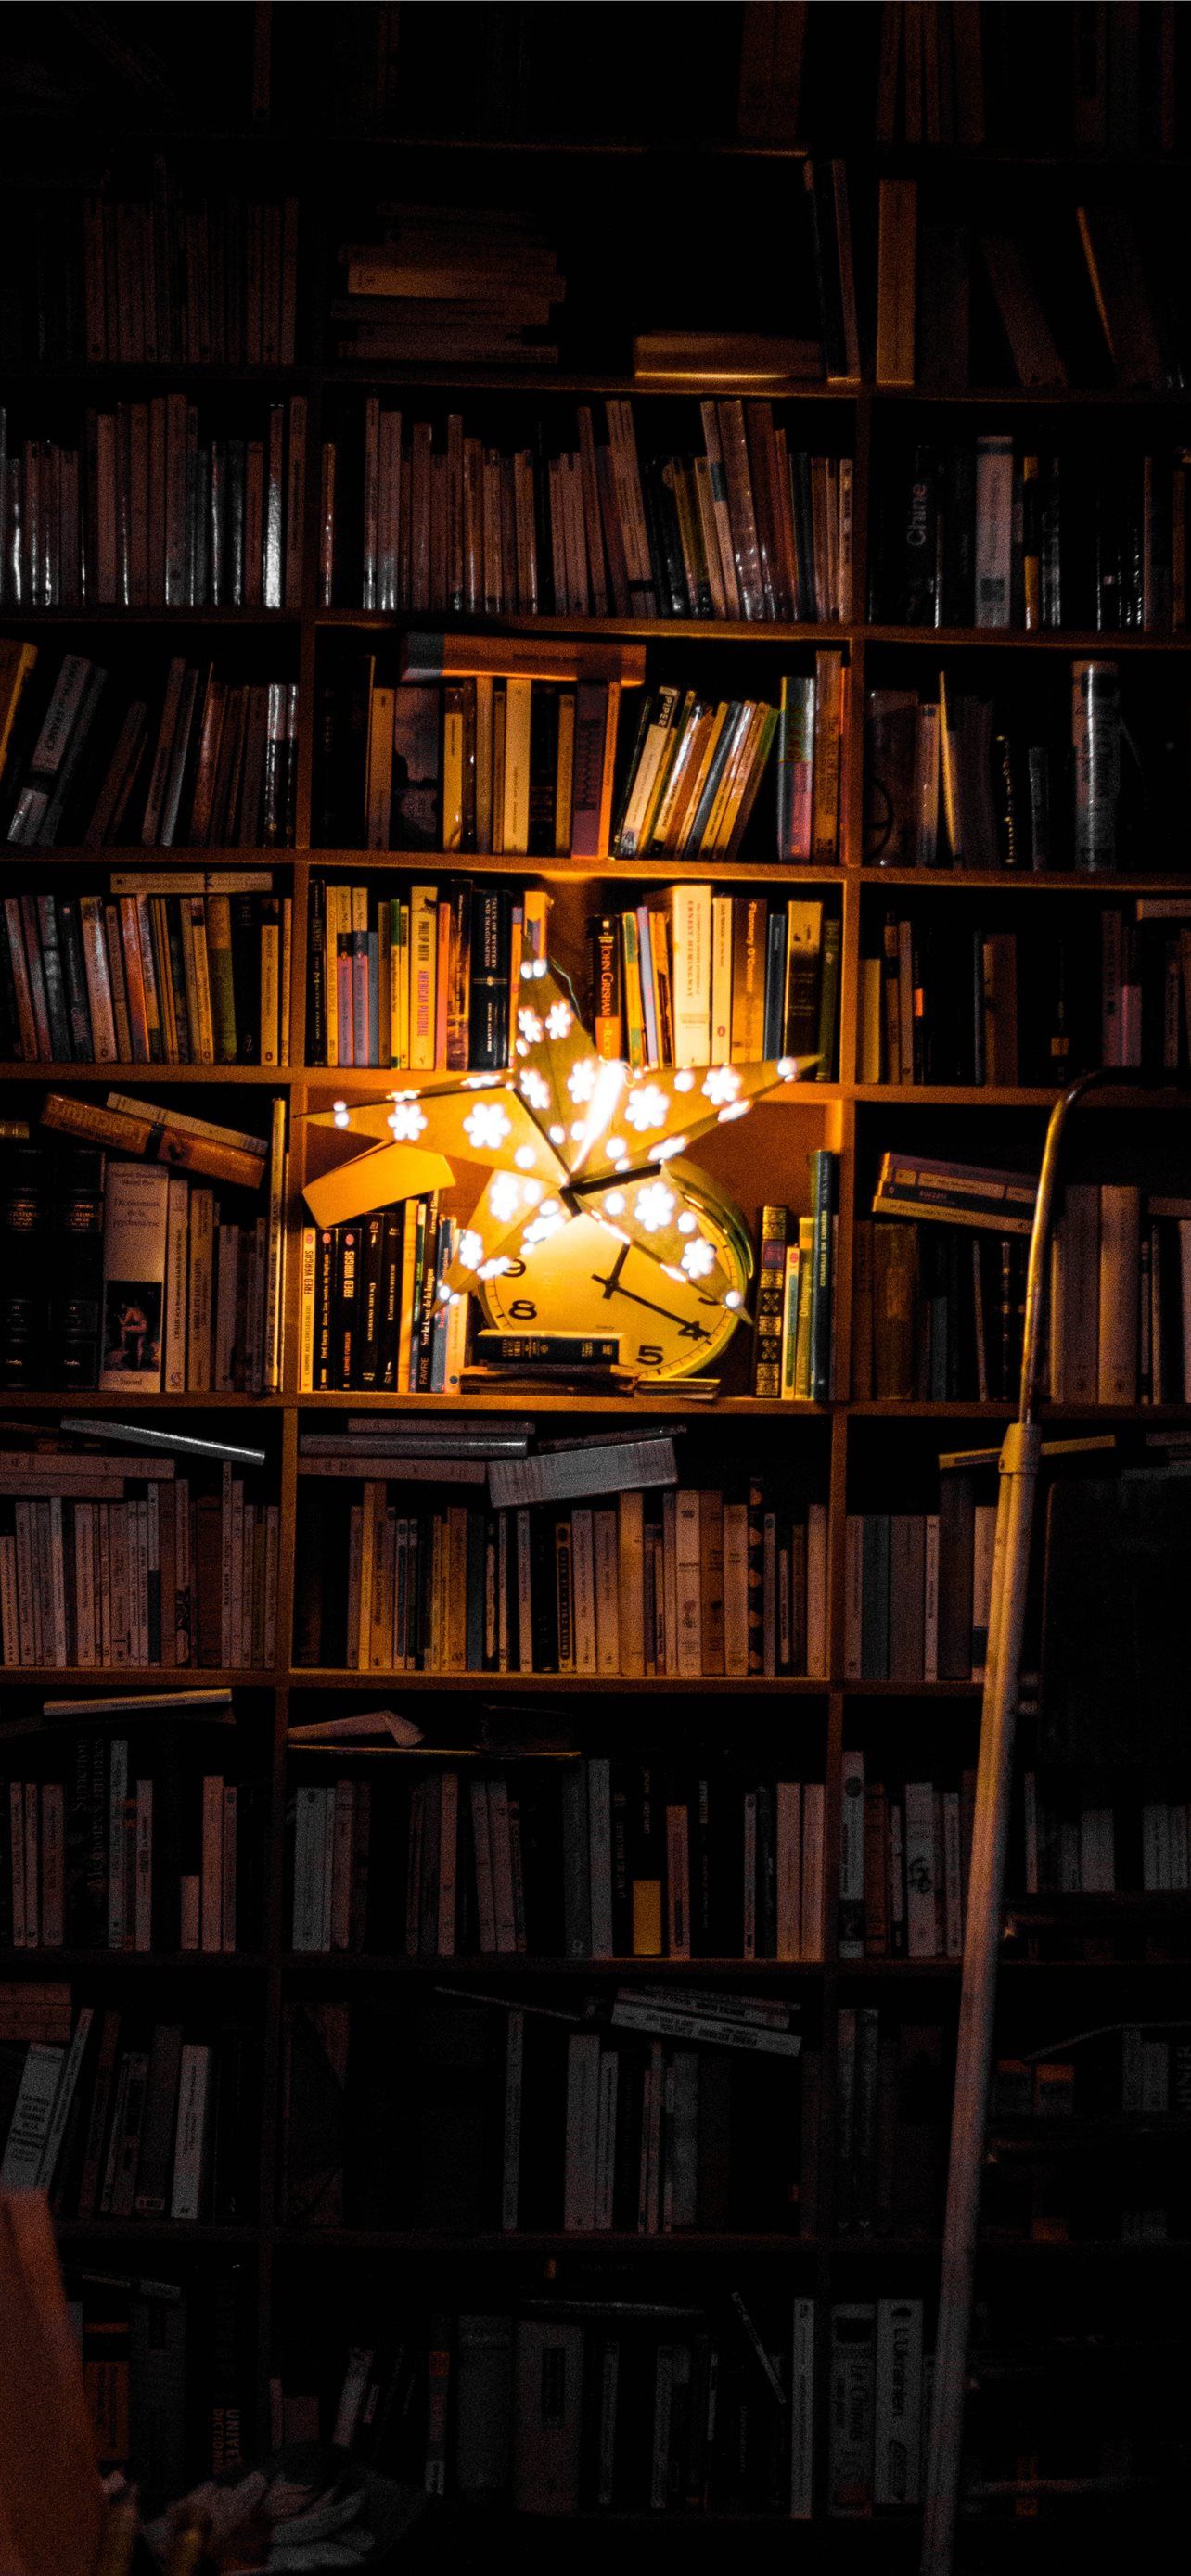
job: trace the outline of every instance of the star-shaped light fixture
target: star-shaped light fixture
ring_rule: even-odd
[[[507,1071],[460,1074],[390,1091],[374,1102],[336,1102],[331,1110],[307,1113],[310,1122],[371,1140],[357,1160],[306,1184],[305,1199],[316,1224],[341,1222],[440,1185],[467,1163],[487,1172],[470,1216],[460,1231],[440,1293],[451,1301],[522,1264],[532,1273],[535,1250],[577,1215],[596,1220],[616,1246],[632,1245],[672,1279],[698,1283],[702,1297],[734,1311],[742,1307],[741,1291],[675,1161],[702,1135],[744,1116],[758,1098],[805,1075],[817,1059],[782,1058],[749,1064],[633,1071],[624,1061],[601,1058],[582,1021],[566,974],[544,957],[522,963],[512,1062]]]

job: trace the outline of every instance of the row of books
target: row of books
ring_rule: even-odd
[[[622,859],[660,855],[737,858],[774,741],[778,742],[778,857],[835,865],[839,846],[841,741],[844,726],[847,674],[841,654],[818,651],[814,679],[796,675],[782,680],[780,710],[763,701],[713,701],[671,685],[645,693],[612,827],[611,854]]]
[[[1096,1804],[1074,1804],[1070,1789],[1054,1776],[1027,1769],[1022,1783],[1023,1883],[1027,1895],[1109,1893],[1125,1888],[1147,1892],[1185,1892],[1188,1887],[1188,1810],[1184,1799],[1144,1799],[1138,1806],[1131,1797],[1100,1795]]]
[[[822,1081],[834,1077],[841,921],[817,899],[769,904],[764,898],[715,895],[710,884],[672,887],[627,911],[602,915],[592,922],[593,1033],[598,1054],[627,1061],[631,1069],[760,1061],[793,1054]],[[461,878],[448,886],[412,885],[407,899],[313,877],[308,938],[310,1006],[309,1056],[312,1063],[374,1064],[421,1070],[501,1069],[508,1063],[523,954],[544,955],[550,896],[536,887],[514,892]]]
[[[17,435],[6,408],[0,407],[0,605],[33,609],[83,606],[296,608],[300,606],[305,478],[306,396],[275,403],[233,435],[214,425],[183,392],[86,412],[77,444]]]
[[[1176,1073],[1191,1055],[1191,907],[1179,896],[1139,897],[1129,913],[1112,906],[1075,920],[1044,920],[1026,941],[1014,930],[930,916],[884,914],[880,953],[861,958],[858,1012],[858,1079],[862,1082],[1006,1085],[1059,1083],[1078,1067],[1134,1068],[1156,1075]]]
[[[384,1455],[362,1463],[358,1453],[335,1460],[322,1453],[301,1463],[307,1476],[364,1479],[361,1501],[348,1500],[333,1482],[299,1516],[296,1662],[379,1671],[510,1671],[633,1676],[822,1672],[825,1652],[825,1507],[789,1507],[758,1475],[749,1485],[749,1500],[734,1501],[715,1491],[621,1492],[615,1502],[558,1514],[547,1505],[510,1512],[464,1506],[412,1509],[403,1464],[388,1482]]]
[[[144,691],[79,653],[64,656],[48,686],[27,687],[39,657],[32,644],[0,643],[0,815],[6,842],[35,848],[64,843],[98,847],[139,842],[149,849],[182,843],[255,848],[292,843],[296,778],[297,683],[240,683],[217,678],[214,668],[174,657],[145,680]]]
[[[980,5],[963,12],[933,0],[884,0],[880,13],[875,134],[878,141],[976,148],[987,141],[1008,150],[1027,150],[1042,138],[1051,148],[1086,153],[1170,152],[1175,144],[1178,99],[1177,9],[1165,4],[1131,14],[1097,0],[1074,14],[1061,9],[1031,27],[1028,51],[1020,43],[1021,23],[1012,12]],[[762,18],[806,14],[780,7],[755,13]]]
[[[373,1065],[420,1071],[503,1070],[511,1060],[522,956],[545,955],[550,896],[538,887],[514,890],[461,878],[446,885],[412,884],[407,895],[394,896],[312,875],[308,932],[308,1060],[314,1064]]]
[[[302,1230],[299,1330],[299,1383],[301,1391],[393,1389],[402,1392],[458,1393],[465,1358],[470,1302],[462,1297],[454,1307],[438,1299],[459,1229],[440,1208],[438,1192],[372,1211],[360,1221]],[[347,1472],[353,1455],[366,1473],[368,1454],[329,1435],[337,1475]],[[407,1426],[395,1421],[384,1445],[394,1459],[410,1445]]]
[[[82,200],[82,350],[74,342],[57,354],[68,361],[84,354],[90,363],[268,366],[294,364],[299,226],[297,198],[245,198],[237,189],[220,194],[186,188],[163,154],[154,154],[145,193],[129,197],[109,185]]]
[[[565,294],[565,281],[550,235],[525,212],[502,207],[390,202],[371,219],[379,225],[376,238],[341,243],[338,254],[340,292],[331,299],[330,320],[339,330],[335,351],[340,360],[384,363],[557,366],[559,350],[542,337]]]
[[[805,1063],[806,1077],[830,1082],[835,1071],[841,936],[840,917],[819,899],[770,901],[760,897],[716,894],[710,885],[683,884],[626,910],[601,914],[591,925],[593,1008],[591,1024],[598,1054],[627,1062],[633,1070],[663,1066],[744,1064],[791,1055]]]
[[[279,1535],[278,1506],[246,1498],[245,1480],[225,1464],[219,1486],[193,1491],[190,1477],[174,1477],[174,1458],[136,1455],[39,1456],[35,1467],[27,1453],[8,1451],[0,1482],[0,1591],[0,1662],[9,1670],[201,1665],[268,1669],[276,1660],[276,1601]]]
[[[227,2029],[214,2040],[185,2037],[182,2026],[82,2006],[72,2015],[69,1987],[30,1988],[15,1990],[30,2000],[21,2015],[8,2008],[0,2050],[0,2131],[4,2138],[0,2175],[4,2190],[43,2189],[62,2217],[191,2220],[247,2216],[259,2131],[249,2105],[250,2070],[248,2034]],[[53,2031],[51,2038],[23,2037],[24,2028]]]
[[[427,1768],[404,1794],[352,1775],[296,1788],[293,1810],[293,1945],[296,1951],[404,1951],[409,1957],[567,1956],[581,1961],[625,1957],[764,1957],[816,1963],[823,1957],[823,1783],[747,1779],[717,1767],[696,1775],[673,1766],[593,1756],[516,1769]],[[373,1849],[390,1856],[384,1872],[373,1869]],[[403,1871],[390,1864],[403,1851]]]
[[[841,1840],[838,1931],[840,1958],[893,1955],[920,1959],[961,1958],[975,1803],[975,1772],[963,1771],[959,1787],[940,1787],[930,1781],[905,1781],[897,1791],[867,1777],[863,1751],[844,1751],[841,1770]]]
[[[981,220],[931,198],[921,203],[915,177],[879,180],[876,363],[877,386],[962,392],[976,386],[1014,382],[1028,392],[1081,384],[1130,391],[1179,391],[1188,356],[1183,318],[1167,287],[1163,220],[1156,205],[1145,213],[1074,187],[1063,204],[1047,198],[1045,223],[1031,223],[1021,202],[990,206]]]
[[[847,1680],[915,1682],[982,1680],[986,1653],[996,1505],[975,1501],[972,1475],[953,1471],[940,1479],[940,1507],[938,1513],[848,1513],[846,1523],[844,1631],[844,1672]]]
[[[620,682],[580,680],[573,689],[525,676],[482,671],[438,684],[377,685],[372,656],[360,656],[350,665],[345,680],[329,683],[324,699],[322,818],[328,843],[382,850],[476,851],[511,856],[598,856],[608,849],[620,704]],[[515,652],[504,643],[493,658],[512,663]],[[433,669],[441,657],[434,651],[418,658]]]
[[[888,462],[879,503],[880,526],[871,586],[871,613],[876,622],[945,627],[1177,632],[1185,627],[1187,607],[1187,463],[1184,455],[1039,453],[1011,433],[994,432],[961,444],[920,444]]]
[[[3,1341],[0,1373],[9,1386],[135,1387],[142,1392],[270,1392],[280,1387],[285,1188],[283,1104],[277,1103],[272,1144],[260,1158],[259,1178],[269,1177],[266,1208],[218,1203],[214,1192],[161,1163],[119,1159],[100,1150],[9,1144],[0,1153],[0,1206],[8,1256],[0,1295]]]
[[[637,441],[643,418],[625,398],[604,399],[604,437],[597,438],[592,405],[578,405],[572,446],[539,419],[533,443],[508,451],[467,428],[461,413],[447,415],[444,446],[436,447],[433,423],[413,420],[369,397],[364,406],[361,576],[350,592],[369,611],[832,622],[851,615],[852,459],[794,449],[770,402],[707,399],[677,423],[650,410],[649,454],[642,459]],[[323,449],[323,601],[330,604],[344,569],[332,553],[337,449]],[[664,440],[678,430],[679,452],[666,453]]]
[[[300,2421],[307,2434],[324,2423],[361,2461],[402,2474],[440,2496],[532,2514],[770,2515],[809,2521],[818,2495],[820,2422],[815,2383],[816,2301],[798,2292],[783,2318],[771,2289],[750,2285],[698,2303],[626,2300],[593,2284],[583,2295],[527,2301],[518,2314],[445,2312],[400,2320],[404,2331],[350,2346],[342,2381],[322,2417],[314,2399]],[[920,2298],[887,2297],[868,2305],[835,2304],[829,2311],[826,2506],[832,2516],[866,2515],[919,2502],[931,2387]]]
[[[1072,663],[1069,737],[1062,745],[1046,708],[1023,715],[999,709],[995,700],[958,691],[943,672],[933,699],[908,688],[870,691],[866,718],[865,851],[869,863],[897,867],[948,865],[962,869],[1037,871],[1070,867],[1091,873],[1111,872],[1141,850],[1154,863],[1154,829],[1163,830],[1143,773],[1130,780],[1117,665],[1102,660]]]
[[[10,1060],[28,1062],[281,1064],[289,1059],[289,1005],[292,902],[274,894],[267,870],[238,873],[112,874],[110,895],[8,894],[0,927],[0,1053]]]
[[[1127,1183],[1067,1184],[1052,1245],[1050,1388],[1056,1402],[1120,1404],[1186,1402],[1191,1384],[1191,1197],[1167,1195]]]
[[[836,1162],[825,1148],[811,1154],[812,1212],[804,1217],[776,1203],[763,1207],[758,1218],[753,1393],[758,1397],[826,1402],[832,1393],[832,1305],[837,1254]]]
[[[816,2077],[806,2087],[791,2005],[727,1992],[662,1997],[635,1989],[610,1992],[599,2021],[576,2009],[451,1990],[421,1995],[404,2007],[314,2001],[286,2008],[282,2201],[289,2223],[313,2228],[391,2223],[395,2203],[409,2226],[463,2236],[494,2232],[660,2233],[697,2226],[791,2236],[799,2227],[802,2113],[814,2139]],[[355,2134],[356,2104],[372,2123],[366,2141]],[[409,2080],[394,2087],[394,2067],[405,2068]]]
[[[173,1767],[158,1763],[149,1775],[138,1778],[130,1767],[127,1737],[79,1737],[63,1777],[8,1782],[9,1837],[0,1868],[0,1944],[20,1948],[232,1952],[244,1943],[244,1917],[255,1912],[255,1839],[252,1829],[253,1787],[212,1774],[183,1779]]]
[[[1019,1388],[1028,1245],[1022,1237],[940,1227],[856,1221],[854,1236],[852,1347],[853,1401],[1015,1401]]]

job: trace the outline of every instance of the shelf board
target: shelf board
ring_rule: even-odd
[[[735,887],[753,884],[836,884],[848,873],[840,863],[756,861],[745,855],[716,867],[709,858],[662,857],[627,860],[609,854],[583,859],[469,852],[386,851],[313,847],[298,854],[319,874],[340,870],[353,872],[396,871],[425,875],[429,869],[467,876],[488,874],[580,884],[598,882],[711,882],[723,876]]]
[[[1151,894],[1185,895],[1191,915],[1191,871],[1104,872],[1100,873],[1071,869],[1034,872],[1013,869],[979,870],[948,866],[888,868],[867,861],[856,871],[863,889],[882,887],[912,888],[921,891],[997,891],[1015,894],[1029,890],[1044,893],[1087,893],[1114,899]]]
[[[143,606],[83,605],[33,608],[8,605],[0,609],[0,621],[5,627],[15,624],[34,633],[47,629],[79,626],[97,629],[160,626],[178,630],[196,626],[207,627],[297,629],[302,619],[297,609],[256,607],[168,606],[163,603]]]
[[[845,645],[851,636],[870,631],[843,620],[812,621],[765,619],[595,617],[578,613],[518,613],[452,612],[405,609],[378,611],[345,607],[317,609],[315,628],[389,634],[408,628],[465,637],[470,631],[490,635],[531,636],[542,634],[585,638],[756,644],[760,641],[797,642],[819,645]]]
[[[136,1060],[110,1062],[30,1061],[0,1063],[0,1082],[61,1084],[68,1082],[124,1086],[128,1081],[152,1087],[185,1084],[276,1088],[288,1086],[300,1069],[292,1066],[272,1067],[214,1064],[174,1064]]]
[[[533,1977],[588,1982],[594,1979],[698,1984],[702,1979],[751,1982],[756,1976],[767,1982],[823,1977],[823,1962],[785,1962],[725,1957],[685,1959],[637,1956],[606,1959],[580,1959],[528,1953],[416,1959],[405,1955],[358,1952],[287,1953],[281,1962],[285,1971],[345,1972],[349,1975],[410,1976],[435,1982],[473,1982],[478,1978]],[[306,1748],[290,1747],[292,1753]]]
[[[785,2233],[691,2230],[649,2233],[633,2231],[481,2231],[469,2235],[434,2229],[377,2229],[347,2226],[321,2228],[280,2226],[267,2232],[277,2246],[305,2250],[456,2254],[462,2257],[502,2254],[639,2254],[649,2256],[717,2255],[732,2258],[782,2255],[806,2258],[815,2253],[822,2239]]]
[[[1029,654],[1046,653],[1114,660],[1121,654],[1152,653],[1181,654],[1191,650],[1191,634],[1185,631],[1128,629],[1116,631],[971,626],[945,628],[893,622],[870,621],[837,628],[837,632],[868,643],[949,652],[1017,649]]]
[[[237,2224],[209,2221],[188,2221],[107,2215],[84,2219],[55,2219],[55,2227],[59,2240],[67,2244],[117,2240],[124,2244],[212,2247],[223,2246],[255,2247],[260,2243],[263,2231],[252,2223]]]
[[[162,1972],[260,1970],[265,1966],[265,1954],[258,1950],[238,1950],[233,1952],[187,1951],[137,1951],[126,1949],[27,1948],[19,1950],[4,1949],[3,1956],[5,1977],[27,1968],[45,1975],[55,1970],[64,1976],[89,1976],[115,1969],[150,1974]],[[156,1711],[151,1714],[158,1720],[164,1712]]]
[[[1031,1086],[885,1084],[844,1086],[845,1094],[864,1106],[889,1102],[927,1107],[1027,1108],[1049,1111],[1069,1086]],[[1164,1084],[1149,1085],[1139,1078],[1136,1084],[1124,1083],[1090,1093],[1080,1107],[1100,1110],[1125,1109],[1152,1111],[1191,1108],[1191,1089],[1172,1080]]]
[[[299,1401],[279,1394],[244,1395],[240,1393],[192,1391],[181,1393],[143,1392],[133,1389],[91,1390],[0,1390],[0,1410],[94,1412],[101,1414],[112,1408],[122,1415],[182,1411],[234,1411],[242,1416],[247,1408],[281,1411]]]
[[[504,1695],[564,1693],[584,1697],[624,1696],[626,1692],[665,1696],[714,1697],[769,1694],[823,1698],[829,1686],[826,1681],[804,1677],[750,1674],[744,1677],[710,1675],[698,1677],[561,1674],[466,1671],[451,1673],[404,1672],[379,1674],[355,1669],[293,1666],[286,1677],[292,1687],[340,1690],[350,1685],[375,1689],[382,1678],[405,1691],[439,1693],[474,1689]]]
[[[591,1415],[660,1414],[693,1424],[704,1418],[746,1417],[791,1420],[828,1419],[834,1408],[801,1400],[786,1401],[742,1395],[721,1396],[710,1403],[697,1402],[684,1405],[680,1379],[633,1395],[504,1390],[449,1396],[388,1391],[374,1393],[336,1390],[299,1393],[283,1400],[300,1409],[398,1412],[405,1413],[430,1409],[446,1418],[480,1412],[519,1414],[556,1413]]]

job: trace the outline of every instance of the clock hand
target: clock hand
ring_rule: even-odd
[[[618,1294],[667,1320],[679,1323],[683,1320],[680,1316],[620,1285],[615,1270],[610,1278],[605,1279],[599,1274],[592,1274],[593,1282],[604,1289],[606,1297]]]

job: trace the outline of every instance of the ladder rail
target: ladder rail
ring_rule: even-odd
[[[1044,1359],[1050,1246],[1062,1148],[1070,1114],[1087,1092],[1106,1078],[1095,1071],[1076,1080],[1054,1105],[1048,1124],[1029,1248],[1019,1411],[1001,1449],[988,1642],[984,1681],[942,2254],[932,2410],[924,2490],[922,2576],[951,2576],[959,2484],[981,2177],[987,2117],[1022,1644],[1041,1446],[1040,1407]]]

